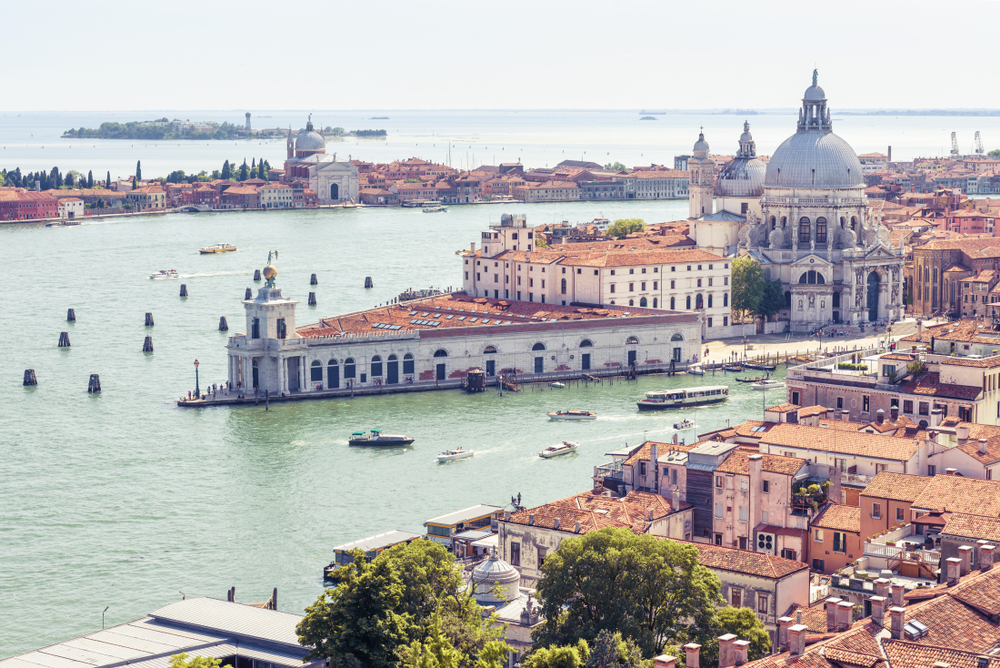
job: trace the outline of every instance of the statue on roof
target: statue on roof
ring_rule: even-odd
[[[813,86],[817,86],[818,82],[818,69],[814,69],[813,71],[812,78],[812,84]]]

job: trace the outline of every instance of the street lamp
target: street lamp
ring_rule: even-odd
[[[108,610],[110,606],[107,606],[102,613],[102,629],[106,628],[105,627],[105,614],[107,610]]]
[[[743,358],[746,359],[747,346],[748,340],[746,336],[744,336],[743,339],[744,352],[743,353]]]
[[[197,359],[194,361],[194,365],[196,373],[196,386],[195,393],[196,399],[200,397],[199,383],[198,378],[198,371],[199,363]]]

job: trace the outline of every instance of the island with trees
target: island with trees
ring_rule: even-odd
[[[226,140],[252,138],[276,138],[284,136],[280,128],[247,131],[245,126],[230,123],[200,122],[183,121],[179,119],[170,120],[165,117],[151,121],[135,121],[123,123],[113,122],[104,122],[97,128],[76,128],[65,131],[61,137],[70,139],[83,138],[136,140]]]

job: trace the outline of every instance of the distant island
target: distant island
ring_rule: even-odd
[[[652,116],[644,116],[639,119],[642,121],[652,121],[659,120]]]
[[[270,138],[283,136],[281,129],[246,130],[244,126],[227,123],[182,121],[178,119],[170,120],[165,118],[151,121],[136,121],[124,123],[110,122],[103,122],[99,128],[87,128],[71,129],[64,132],[61,138],[83,138],[149,140],[227,140],[247,138]]]
[[[985,109],[977,110],[953,109],[949,110],[945,109],[929,109],[925,110],[882,110],[860,111],[841,111],[837,113],[841,115],[876,116],[951,116],[974,117],[991,117],[1000,116],[1000,110],[991,110]]]
[[[641,116],[642,115],[666,115],[667,112],[662,110],[648,110],[644,109],[639,112]]]
[[[371,117],[370,120],[389,120],[389,117],[385,116],[380,116],[376,117]]]
[[[383,138],[387,136],[387,132],[383,129],[375,130],[370,129],[364,130],[355,130],[348,133],[343,127],[332,127],[328,126],[323,129],[322,133],[324,136],[341,137],[378,138]]]

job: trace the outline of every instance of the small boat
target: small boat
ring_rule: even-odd
[[[155,280],[171,279],[175,279],[179,278],[179,274],[177,270],[172,269],[170,270],[161,270],[152,274],[150,274],[149,278]]]
[[[560,382],[556,381],[558,382],[551,382],[549,386],[553,388],[560,389],[562,389],[566,387],[565,383]]]
[[[553,420],[578,421],[585,421],[596,420],[597,416],[595,412],[586,410],[558,410],[560,411],[546,413]]]
[[[579,447],[579,443],[573,442],[563,442],[561,445],[551,446],[539,452],[539,456],[543,458],[551,458],[572,453]]]
[[[738,363],[734,365],[730,365],[722,364],[722,370],[726,372],[743,372],[743,365]]]
[[[442,452],[437,456],[437,461],[440,463],[449,462],[472,457],[474,454],[474,450],[466,450],[461,447],[453,449],[449,449]]]
[[[725,386],[699,386],[674,390],[645,392],[645,398],[637,402],[638,410],[664,410],[717,403],[724,401],[728,398],[729,388]]]
[[[746,378],[735,377],[735,381],[743,383],[755,383],[765,379],[761,377]]]
[[[211,246],[200,248],[199,251],[202,254],[212,254],[226,252],[237,251],[237,246],[230,244],[216,244]]]
[[[421,210],[425,213],[447,212],[447,208],[443,206],[436,206],[434,207],[426,207]]]
[[[409,289],[403,292],[398,295],[398,301],[406,301],[420,298],[436,296],[443,294],[443,291],[439,289],[431,287],[432,288],[420,289],[417,290]]]
[[[673,424],[673,429],[680,431],[691,429],[695,427],[695,423],[689,419],[684,420]]]
[[[768,379],[764,379],[750,385],[753,390],[761,390],[765,391],[771,389],[779,389],[785,387],[785,383],[779,380]]]
[[[775,371],[777,365],[768,365],[756,363],[744,362],[742,368],[747,369],[765,371]]]
[[[705,373],[704,369],[699,365],[690,366],[687,372],[690,375],[703,376]]]
[[[415,439],[403,435],[383,434],[379,429],[372,429],[368,432],[361,431],[353,432],[348,442],[352,446],[376,446],[383,447],[404,446],[412,444]]]

